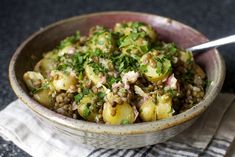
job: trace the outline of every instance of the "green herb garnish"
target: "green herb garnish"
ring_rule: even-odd
[[[88,57],[88,54],[85,54],[78,52],[72,57],[73,65],[73,69],[78,73],[80,73],[84,71],[84,65]]]
[[[141,73],[145,73],[148,72],[147,65],[141,65],[140,68]]]
[[[89,107],[92,105],[89,103],[86,105],[85,106],[83,112],[83,116],[86,120],[87,118],[90,114],[91,113],[89,109]]]
[[[77,103],[80,102],[80,101],[83,97],[84,96],[83,93],[78,93],[78,94],[74,96],[74,98]]]
[[[40,91],[46,89],[50,88],[49,87],[49,82],[45,82],[47,83],[42,84],[42,86],[38,88],[34,88],[32,91],[33,94],[35,94]]]
[[[94,69],[93,70],[96,74],[100,73],[104,73],[108,72],[108,69],[104,67],[101,63],[90,62],[87,64],[92,65],[90,66]]]
[[[98,92],[97,95],[99,100],[103,100],[103,98],[104,98],[106,94],[103,92]]]
[[[108,87],[110,88],[113,86],[111,85],[118,82],[122,79],[120,77],[116,78],[112,76],[110,76],[108,75],[107,79]]]
[[[122,119],[121,124],[126,125],[124,124],[129,124],[129,120],[123,120]]]
[[[91,89],[86,88],[84,89],[83,90],[83,94],[85,95],[89,95],[87,94],[91,93]]]
[[[66,38],[60,42],[60,44],[58,48],[61,49],[65,48],[65,47],[73,44],[80,39],[80,32],[78,31],[73,35],[71,36]]]
[[[159,74],[162,74],[163,68],[163,64],[161,62],[157,62],[156,72]]]
[[[124,54],[120,55],[122,56],[119,55],[115,57],[114,57],[112,61],[115,67],[120,73],[123,72],[134,71],[138,70],[139,66],[138,60],[136,59],[131,56]]]
[[[78,93],[78,94],[74,96],[75,101],[78,103],[79,103],[82,98],[86,95],[90,94],[91,93],[91,89],[84,88],[86,89],[83,89],[81,93]]]

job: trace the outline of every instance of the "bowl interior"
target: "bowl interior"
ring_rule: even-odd
[[[26,101],[30,99],[28,95],[20,93],[21,92],[29,93],[23,81],[23,75],[26,71],[33,70],[34,65],[42,58],[42,54],[54,48],[61,40],[79,30],[82,35],[86,35],[91,27],[97,25],[101,25],[106,27],[111,28],[118,22],[133,21],[140,21],[151,25],[158,33],[160,40],[175,42],[178,46],[182,48],[186,48],[207,41],[206,37],[189,27],[168,18],[161,17],[153,15],[139,13],[121,12],[112,12],[106,13],[93,14],[75,17],[55,23],[41,30],[33,35],[29,38],[18,48],[11,61],[9,70],[10,76],[10,80],[14,90],[18,96]],[[206,53],[202,53],[195,56],[195,59],[198,64],[201,65],[206,72],[209,80],[213,81],[214,84],[207,89],[206,98],[210,92],[212,96],[213,95],[217,95],[219,88],[221,88],[223,80],[223,63],[220,56],[216,50],[211,50]],[[200,108],[196,111],[192,110],[186,112],[184,116],[190,118],[189,114],[193,115],[197,115],[204,109]],[[38,110],[42,110],[38,103],[31,101],[28,105],[30,105],[33,109],[36,105]],[[205,107],[209,105],[212,100],[208,100],[206,104],[202,102],[201,106]],[[54,114],[54,116],[61,117],[61,115]],[[23,98],[27,96],[27,100]],[[213,96],[210,98],[213,99]],[[45,110],[46,112],[50,112]]]

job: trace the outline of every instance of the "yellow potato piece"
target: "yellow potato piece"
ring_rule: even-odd
[[[141,119],[145,122],[151,121],[155,121],[157,119],[156,114],[156,105],[153,100],[153,98],[149,98],[147,101],[143,101],[145,102],[141,105],[140,110],[140,115]]]
[[[34,90],[36,88],[38,87],[35,87],[34,82],[39,81],[42,83],[45,82],[44,78],[39,72],[29,71],[25,73],[24,73],[23,77],[24,81],[29,89],[32,90]]]
[[[156,83],[167,78],[169,75],[169,73],[162,74],[158,74],[156,71],[156,68],[154,68],[148,65],[147,68],[147,72],[145,74],[146,77],[150,82],[155,83]]]
[[[88,105],[93,105],[94,107],[95,103],[96,96],[92,94],[88,94],[90,95],[85,95],[80,101],[78,105],[78,109],[77,107],[78,112],[82,118],[83,117],[86,120],[94,122],[96,121],[98,114],[97,112],[90,110],[90,106]]]
[[[147,25],[148,26],[141,26],[140,29],[144,31],[145,31],[145,32],[150,38],[153,43],[155,41],[157,37],[157,33],[155,32],[151,26]]]
[[[155,103],[153,98],[151,97],[149,98],[141,105],[140,110],[140,116],[142,120],[146,122],[149,121],[154,121],[158,119],[162,119],[166,118],[171,117],[173,113],[172,104],[172,98],[167,94],[166,94],[162,96],[158,96],[157,99],[158,100],[157,103]]]
[[[110,32],[106,29],[102,27],[92,27],[90,31],[90,37],[88,43],[87,41],[87,46],[93,51],[100,50],[105,53],[112,53],[115,48],[115,42],[112,33]]]
[[[91,80],[96,86],[98,83],[102,83],[102,77],[98,75],[100,74],[96,74],[93,69],[90,65],[86,65],[85,68],[85,73],[89,80]]]
[[[182,62],[187,63],[191,61],[193,61],[193,56],[191,52],[188,52],[180,51],[180,55],[179,58]]]
[[[157,119],[162,119],[166,118],[171,117],[173,113],[172,104],[172,98],[168,95],[166,94],[160,97],[158,97],[158,102],[156,107]]]
[[[52,101],[51,93],[53,90],[50,84],[48,84],[48,88],[44,89],[40,89],[40,90],[33,94],[33,97],[40,103],[49,108],[51,107]],[[41,74],[37,72],[29,71],[24,74],[23,78],[28,88],[32,91],[38,88],[34,84],[34,82],[38,81],[42,82],[41,83],[42,86],[44,82],[45,84],[45,80]]]
[[[40,60],[36,65],[34,69],[34,71],[39,72],[46,78],[48,78],[50,74],[50,72],[56,68],[56,61],[54,59],[48,58],[44,58]]]
[[[51,93],[50,89],[43,89],[37,92],[38,93],[33,94],[33,96],[37,101],[45,106],[45,107],[50,108],[52,104],[52,97],[50,95],[50,91]]]
[[[157,36],[157,34],[151,26],[141,23],[137,22],[129,22],[124,24],[122,23],[116,23],[114,27],[114,32],[117,32],[123,35],[124,35],[128,36],[127,35],[131,34],[131,32],[135,32],[135,31],[139,32],[143,32],[143,30],[146,34],[146,36],[148,36],[151,40],[153,42],[156,40]],[[135,25],[137,26],[134,26]]]
[[[126,103],[120,104],[118,104],[114,107],[111,106],[111,104],[107,103],[104,104],[103,113],[103,118],[104,122],[108,123],[109,124],[129,124],[134,123],[135,119],[135,116],[134,111],[130,104]]]
[[[77,83],[77,79],[75,75],[71,74],[66,74],[61,71],[52,71],[51,76],[52,74],[52,83],[54,87],[57,91],[63,90],[67,90],[73,85],[75,86]]]
[[[145,77],[151,82],[154,83],[158,83],[159,81],[163,81],[167,79],[168,76],[172,73],[171,66],[171,61],[167,59],[162,57],[162,55],[156,56],[158,54],[154,54],[157,52],[150,52],[142,56],[140,60],[140,64],[141,66],[145,66],[146,68],[144,72]],[[158,72],[158,70],[159,69],[162,71]],[[156,59],[154,58],[158,58],[158,60]],[[152,61],[152,65],[151,63]]]

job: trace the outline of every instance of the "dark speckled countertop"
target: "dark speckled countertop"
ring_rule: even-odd
[[[214,39],[235,33],[235,0],[167,0],[161,1],[163,0],[127,0],[123,1],[119,0],[73,0],[69,1],[61,0],[42,0],[38,1],[22,0],[1,0],[0,3],[0,78],[0,110],[7,106],[10,102],[16,99],[16,97],[11,89],[8,79],[8,67],[10,59],[15,50],[20,43],[32,33],[49,24],[59,20],[73,16],[94,12],[118,10],[137,11],[150,13],[168,17],[178,20],[195,28],[204,34],[210,39]],[[218,48],[225,59],[227,69],[227,73],[225,82],[223,87],[223,91],[233,93],[235,92],[235,44]],[[7,142],[0,138],[0,157],[17,156],[29,156],[29,155],[10,142]]]

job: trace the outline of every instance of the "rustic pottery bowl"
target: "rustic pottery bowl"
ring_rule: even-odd
[[[149,122],[126,125],[112,125],[98,124],[70,118],[64,116],[56,113],[44,107],[30,97],[29,93],[23,81],[22,77],[25,72],[32,69],[42,56],[43,53],[48,51],[55,47],[63,38],[72,34],[77,30],[80,30],[82,34],[87,34],[89,29],[90,28],[95,25],[102,25],[108,27],[113,27],[115,23],[126,21],[141,21],[150,24],[158,32],[159,36],[162,40],[175,42],[180,47],[184,48],[208,41],[207,38],[197,31],[183,24],[168,18],[143,13],[129,12],[104,12],[85,15],[71,18],[57,22],[42,29],[35,33],[23,42],[16,51],[11,60],[9,68],[9,75],[11,86],[16,94],[37,116],[45,125],[50,126],[69,138],[70,138],[79,143],[104,148],[135,148],[158,143],[165,141],[181,132],[190,126],[206,109],[213,101],[220,91],[224,80],[225,72],[224,62],[217,50],[215,49],[209,51],[195,56],[196,62],[204,68],[209,80],[213,81],[211,85],[207,88],[205,99],[195,106],[185,112],[166,119],[153,122]]]

